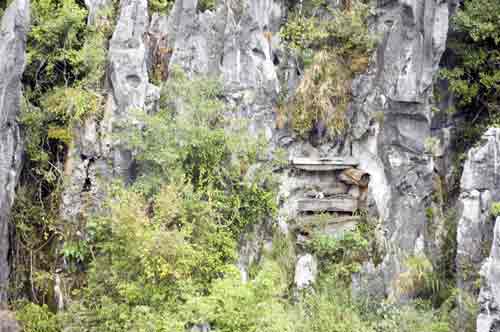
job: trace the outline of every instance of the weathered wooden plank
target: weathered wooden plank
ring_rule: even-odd
[[[339,197],[328,199],[302,199],[298,200],[298,210],[301,212],[354,212],[358,207],[358,201],[352,197],[348,196]]]
[[[356,226],[360,221],[361,218],[358,216],[346,216],[338,217],[340,216],[318,215],[310,215],[306,216],[302,216],[298,218],[298,223],[292,227],[292,231],[298,232],[304,236],[310,235],[315,230],[320,230],[322,233],[330,235],[337,235],[349,230],[354,230]]]
[[[298,222],[296,226],[299,227],[307,227],[315,225],[319,225],[319,226],[323,225],[338,224],[349,222],[360,222],[360,216],[338,216],[325,214],[323,215],[306,215],[298,217]]]
[[[290,159],[290,163],[293,167],[304,170],[311,171],[325,171],[340,170],[354,167],[358,165],[359,163],[355,158],[351,157],[334,157],[332,158],[324,158],[320,159],[310,158],[294,158]]]

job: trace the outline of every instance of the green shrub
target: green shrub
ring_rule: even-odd
[[[500,216],[500,202],[496,202],[492,203],[490,210],[491,215],[496,218],[496,217]]]
[[[367,20],[371,12],[370,7],[359,1],[354,1],[352,8],[340,9],[326,9],[333,18],[325,20],[315,14],[319,10],[311,10],[312,15],[307,17],[307,11],[303,10],[293,15],[282,29],[280,33],[290,49],[302,58],[305,66],[304,76],[298,87],[296,92],[284,106],[278,108],[278,119],[287,118],[290,128],[301,137],[306,137],[316,123],[322,122],[329,129],[328,133],[330,137],[340,136],[346,129],[345,114],[351,98],[351,84],[355,74],[362,72],[368,67],[369,57],[375,46],[375,39],[368,29]],[[322,1],[314,6],[324,6]],[[280,122],[279,127],[283,126]]]
[[[149,3],[149,9],[150,13],[154,12],[158,12],[162,14],[168,14],[174,3],[174,1],[172,0],[150,0]]]
[[[79,61],[78,50],[83,46],[86,23],[86,10],[74,0],[35,0],[32,4],[32,26],[28,35],[27,48],[27,63],[24,75],[24,82],[39,95],[56,84],[66,84],[77,79],[74,70],[74,64]]]
[[[57,332],[61,331],[60,327],[57,322],[56,315],[50,311],[46,305],[40,306],[33,303],[22,303],[18,305],[19,307],[16,313],[16,317],[22,327],[22,332]]]
[[[482,133],[488,125],[499,125],[498,108],[500,100],[500,73],[497,68],[500,57],[499,47],[500,43],[500,3],[495,0],[466,0],[453,18],[453,29],[459,33],[451,35],[448,43],[449,57],[453,65],[441,70],[440,75],[449,82],[449,88],[457,98],[458,109],[467,111],[469,118],[473,120],[474,127],[480,126]],[[485,120],[478,123],[478,118]],[[469,122],[469,128],[473,126]]]
[[[203,12],[203,11],[210,10],[215,10],[216,0],[200,0],[198,4],[198,9]]]

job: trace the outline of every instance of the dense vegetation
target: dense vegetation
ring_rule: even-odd
[[[314,127],[327,127],[326,137],[334,137],[343,134],[346,130],[345,114],[351,98],[351,82],[355,75],[361,73],[367,68],[370,56],[375,46],[375,37],[368,29],[367,20],[372,13],[372,8],[360,1],[354,1],[351,6],[346,5],[342,8],[333,8],[324,1],[317,1],[302,7],[293,13],[281,31],[282,36],[292,52],[302,60],[304,68],[304,76],[300,83],[294,96],[287,100],[283,100],[278,110],[279,127],[287,126],[300,136],[308,137]]]
[[[160,110],[153,114],[136,113],[143,126],[130,128],[119,138],[136,152],[138,176],[133,185],[109,184],[110,200],[106,201],[102,214],[89,217],[80,230],[86,236],[76,240],[67,238],[59,213],[64,161],[73,139],[73,129],[85,119],[102,115],[107,42],[114,23],[115,9],[109,8],[101,13],[100,23],[93,27],[86,26],[86,11],[80,0],[32,0],[33,26],[28,38],[28,62],[23,80],[26,88],[22,121],[27,143],[27,158],[14,210],[15,237],[13,306],[26,332],[58,332],[185,331],[196,325],[208,323],[218,332],[343,332],[374,331],[443,332],[453,330],[455,292],[443,283],[450,278],[449,269],[441,270],[422,257],[408,257],[405,263],[407,271],[401,275],[396,288],[402,295],[420,299],[406,304],[350,297],[350,276],[367,257],[379,264],[381,248],[374,241],[374,224],[368,218],[355,229],[338,238],[316,233],[306,247],[319,259],[320,272],[318,284],[307,291],[297,293],[292,285],[295,246],[290,237],[281,233],[273,222],[277,209],[275,178],[271,171],[273,161],[267,161],[267,146],[259,139],[248,135],[244,121],[234,121],[221,99],[221,86],[216,79],[205,77],[190,79],[174,68],[167,82],[162,82]],[[345,132],[344,114],[350,99],[350,84],[355,75],[366,69],[376,41],[367,28],[370,6],[355,0],[343,9],[331,9],[322,1],[313,1],[293,13],[281,33],[290,50],[302,60],[304,78],[294,96],[282,102],[279,112],[283,124],[305,138],[318,123],[324,123],[331,137]],[[458,67],[442,71],[452,90],[461,98],[460,107],[495,119],[498,108],[499,75],[500,9],[497,0],[467,1],[455,20],[460,44],[453,48]],[[274,236],[273,249],[265,249],[260,262],[250,270],[250,281],[244,283],[236,266],[238,241],[258,224],[266,223]],[[64,256],[74,270],[69,276],[71,300],[66,311],[56,313],[53,301],[54,274],[59,256]],[[149,2],[151,11],[169,12],[174,2],[170,0],[153,0]],[[215,1],[199,1],[199,11],[214,9]]]
[[[453,30],[448,42],[448,48],[444,64],[446,68],[441,71],[441,75],[449,84],[449,88],[457,98],[456,107],[448,110],[453,113],[458,112],[465,116],[469,121],[464,131],[465,144],[475,141],[488,126],[500,124],[499,117],[500,109],[500,3],[495,0],[480,0],[476,1],[466,0],[461,8],[454,17],[452,23]]]

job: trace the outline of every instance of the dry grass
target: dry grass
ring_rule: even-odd
[[[352,79],[352,73],[349,67],[334,51],[328,50],[321,50],[314,57],[312,65],[307,69],[289,108],[290,120],[290,124],[293,130],[302,136],[307,135],[315,123],[321,121],[325,123],[329,130],[329,135],[336,136],[344,132],[346,128],[345,113],[352,94],[350,90]]]

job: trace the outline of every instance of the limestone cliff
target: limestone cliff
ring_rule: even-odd
[[[221,76],[225,88],[224,96],[229,104],[236,106],[241,116],[250,120],[250,130],[261,130],[272,143],[286,149],[289,156],[351,155],[359,159],[361,168],[369,172],[373,178],[370,193],[372,211],[382,219],[385,240],[401,251],[397,253],[390,250],[377,274],[385,289],[377,289],[387,296],[393,293],[392,286],[394,279],[401,270],[401,256],[425,252],[426,246],[425,229],[426,221],[425,210],[429,205],[432,192],[433,158],[425,149],[425,142],[431,135],[431,101],[433,80],[446,45],[449,16],[455,5],[454,1],[425,0],[417,1],[378,1],[372,29],[381,37],[379,46],[367,73],[357,78],[353,84],[353,101],[350,112],[350,132],[340,145],[338,141],[325,143],[316,147],[296,137],[289,131],[276,129],[274,109],[280,93],[291,95],[301,76],[293,57],[285,56],[284,45],[278,33],[281,24],[288,14],[286,3],[278,0],[234,1],[221,1],[214,11],[197,12],[197,0],[177,0],[169,17],[154,16],[150,33],[158,41],[165,40],[168,56],[156,62],[164,73],[177,64],[193,75],[208,74]],[[280,214],[282,219],[294,218],[295,213],[291,193],[299,185],[286,170],[282,175],[282,189],[281,196],[284,201]]]
[[[7,9],[1,21],[0,38],[0,189],[0,304],[6,300],[6,289],[10,271],[8,263],[9,241],[9,222],[10,210],[14,200],[14,192],[21,169],[23,145],[21,137],[20,128],[17,118],[20,114],[22,88],[21,79],[25,64],[25,56],[26,38],[30,17],[29,0],[15,0]]]

